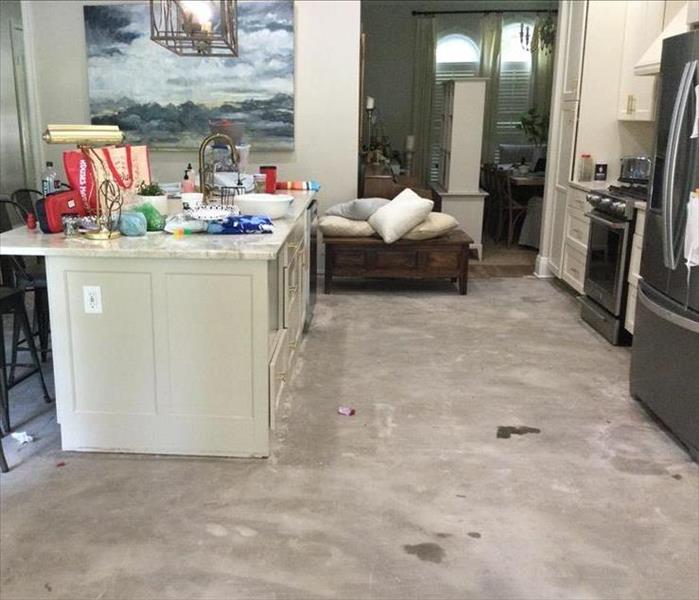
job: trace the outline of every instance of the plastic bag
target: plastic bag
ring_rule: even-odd
[[[211,222],[208,226],[208,233],[217,234],[245,234],[268,233],[273,233],[274,227],[270,218],[265,216],[256,216],[243,215],[239,216],[231,216],[227,218]]]
[[[159,231],[163,230],[166,218],[149,202],[145,202],[139,205],[134,206],[129,210],[139,212],[145,216],[147,224],[147,231]]]
[[[122,212],[119,224],[119,229],[122,234],[126,236],[142,236],[146,234],[147,228],[147,220],[145,216],[142,212],[130,211]]]

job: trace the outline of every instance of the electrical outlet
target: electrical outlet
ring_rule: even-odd
[[[103,312],[102,307],[101,286],[83,286],[84,308],[85,313],[90,314],[100,314]]]

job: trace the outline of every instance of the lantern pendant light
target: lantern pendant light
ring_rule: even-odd
[[[151,24],[151,40],[181,56],[195,56],[238,57],[237,0],[150,0]]]

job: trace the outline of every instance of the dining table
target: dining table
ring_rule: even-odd
[[[543,188],[545,184],[545,175],[542,173],[531,173],[523,174],[514,172],[510,174],[510,181],[513,186],[520,187],[536,187]]]

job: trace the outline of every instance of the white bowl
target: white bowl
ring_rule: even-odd
[[[239,207],[242,215],[248,215],[267,216],[273,219],[281,218],[285,216],[290,206],[294,199],[293,196],[284,194],[253,194],[238,195],[234,199],[235,204]]]

